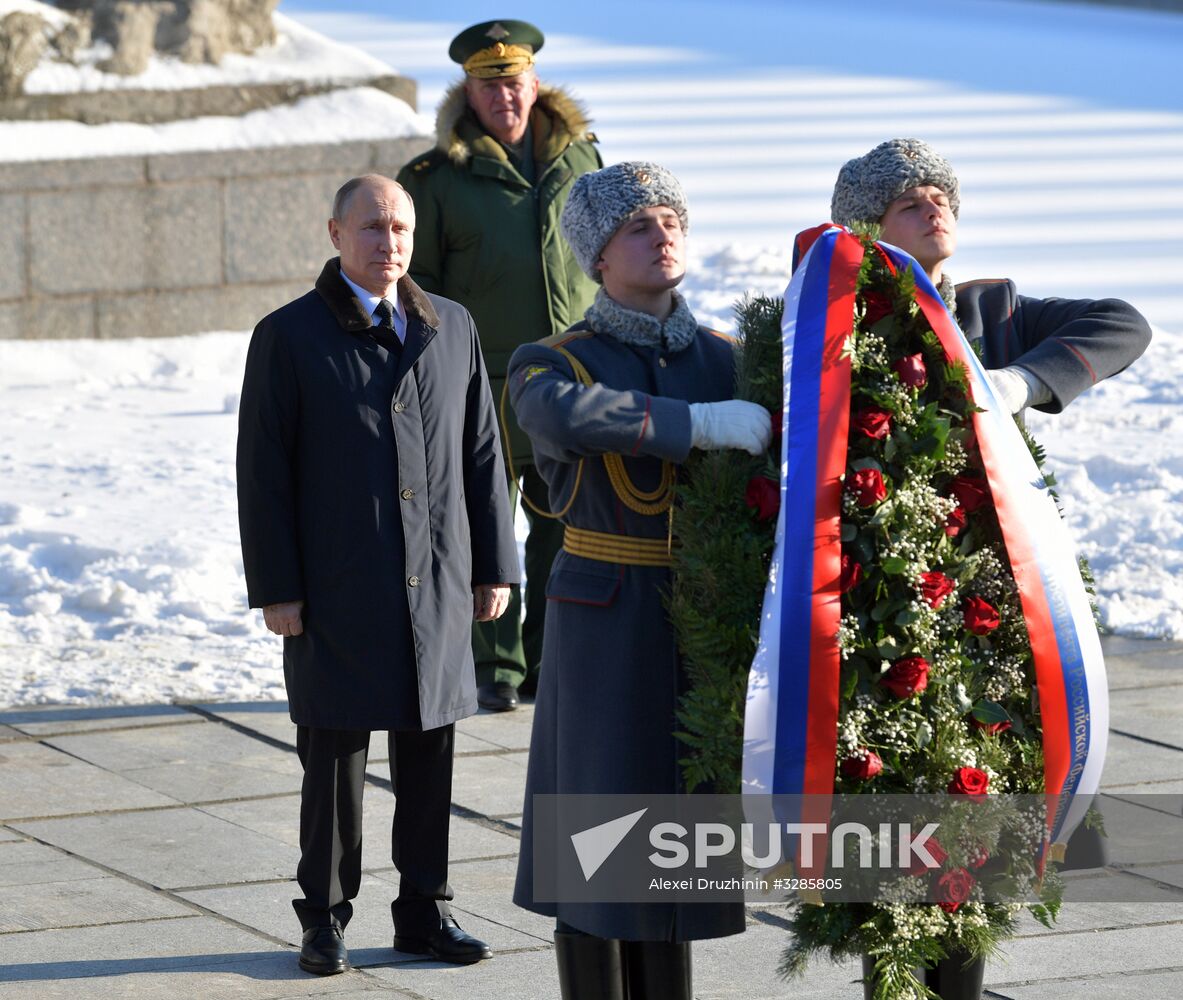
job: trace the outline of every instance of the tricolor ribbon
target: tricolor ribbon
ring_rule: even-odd
[[[750,674],[745,716],[743,791],[761,795],[818,796],[817,812],[833,790],[836,763],[840,660],[837,636],[840,619],[840,522],[850,403],[850,362],[843,350],[853,327],[856,278],[865,252],[861,241],[845,229],[827,224],[800,235],[796,249],[797,266],[786,294],[782,321],[784,389],[781,467],[781,503],[757,649]],[[1038,691],[1045,762],[1045,790],[1049,795],[1048,840],[1061,846],[1081,818],[1099,784],[1108,732],[1107,689],[1100,644],[1071,540],[1054,501],[1011,416],[1000,404],[981,365],[928,277],[909,255],[882,242],[880,246],[896,269],[913,268],[917,302],[950,359],[965,365],[973,398],[983,411],[973,414],[973,424],[1030,639]],[[782,822],[819,818],[777,816]]]

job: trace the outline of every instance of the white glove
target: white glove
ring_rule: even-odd
[[[767,410],[758,404],[741,400],[729,400],[711,403],[689,403],[693,447],[708,450],[732,448],[741,449],[753,455],[760,455],[766,450],[771,438],[771,418]]]
[[[1050,390],[1040,379],[1025,369],[1017,366],[1011,366],[986,372],[996,394],[1009,413],[1014,414],[1019,412],[1027,406],[1050,402],[1052,397]]]

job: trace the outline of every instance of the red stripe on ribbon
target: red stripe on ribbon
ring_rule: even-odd
[[[1062,665],[1051,615],[1033,543],[1016,500],[1001,487],[1000,474],[1002,459],[993,435],[993,425],[989,413],[973,413],[973,422],[987,479],[1007,553],[1016,582],[1033,655],[1039,698],[1044,750],[1045,792],[1056,795],[1062,790],[1069,771],[1071,746],[1068,706]],[[943,305],[918,288],[917,301],[949,357],[969,369],[965,343],[954,327]]]
[[[810,603],[810,663],[800,822],[828,827],[836,766],[841,661],[838,638],[841,615],[840,573],[841,559],[841,508],[847,453],[852,363],[844,348],[853,330],[856,282],[864,251],[861,241],[846,232],[835,235],[827,284],[827,302],[819,384],[812,576]],[[812,865],[804,865],[800,846],[796,855],[796,871],[803,877],[821,876],[825,864],[825,852],[815,853]],[[799,252],[804,253],[829,226],[820,226],[799,238]]]
[[[831,263],[819,399],[819,408],[811,637],[811,656],[807,746],[803,793],[828,796],[834,788],[840,680],[840,656],[837,636],[841,617],[841,598],[839,588],[841,553],[841,509],[846,463],[850,400],[851,366],[845,345],[853,330],[856,280],[865,251],[859,239],[842,232],[835,241]]]

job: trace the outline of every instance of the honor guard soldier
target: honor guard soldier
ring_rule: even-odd
[[[576,178],[603,165],[585,111],[569,93],[538,81],[534,58],[545,42],[542,32],[528,22],[502,19],[470,26],[453,39],[448,55],[464,69],[465,76],[446,93],[437,111],[435,148],[406,164],[397,177],[413,197],[417,214],[416,242],[410,273],[422,288],[465,304],[476,322],[495,397],[500,398],[509,358],[516,346],[561,332],[580,318],[594,297],[595,285],[581,270],[559,230],[559,218]],[[507,406],[502,408],[503,447],[530,526],[525,546],[526,575],[524,624],[517,587],[508,612],[499,620],[476,625],[472,631],[480,706],[502,712],[517,707],[519,690],[531,691],[541,659],[546,579],[562,538],[557,526],[535,514],[545,503],[546,488],[537,473],[529,439],[519,430]]]
[[[959,181],[949,162],[931,146],[916,138],[895,138],[882,143],[861,157],[850,160],[841,168],[832,196],[831,217],[838,225],[878,224],[882,239],[910,253],[924,269],[970,341],[978,344],[993,387],[1013,414],[1029,407],[1056,414],[1092,385],[1125,369],[1144,352],[1152,336],[1148,323],[1130,304],[1116,299],[1036,298],[1019,294],[1012,279],[988,279],[955,284],[943,268],[956,249],[960,198]]]
[[[518,349],[510,364],[510,396],[519,420],[532,439],[554,512],[564,526],[564,544],[549,576],[547,633],[529,754],[515,903],[556,919],[556,952],[562,1000],[692,1000],[690,941],[739,933],[745,926],[741,902],[589,902],[535,897],[534,851],[549,848],[535,806],[538,796],[593,794],[674,794],[683,792],[676,706],[687,681],[664,601],[671,583],[670,514],[676,476],[692,449],[738,448],[761,455],[770,441],[771,415],[756,403],[734,399],[733,343],[698,324],[676,287],[684,277],[688,207],[675,175],[653,162],[618,163],[578,180],[562,216],[563,231],[585,271],[603,286],[580,322],[564,333]]]

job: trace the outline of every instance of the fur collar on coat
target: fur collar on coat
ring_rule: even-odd
[[[342,328],[350,332],[365,332],[372,326],[372,316],[366,312],[341,274],[339,256],[327,261],[315,284],[316,289]],[[396,290],[408,318],[416,315],[427,327],[438,328],[440,320],[434,307],[426,295],[408,275],[404,275],[397,283]]]
[[[583,106],[573,97],[561,88],[540,83],[538,96],[530,115],[530,122],[534,143],[534,160],[539,163],[549,163],[558,157],[572,142],[595,140],[588,128],[590,122]],[[448,90],[438,108],[436,122],[437,147],[458,165],[463,165],[475,154],[505,161],[509,158],[501,144],[485,132],[467,105],[463,79]]]
[[[600,334],[605,334],[631,346],[662,349],[677,353],[689,346],[697,333],[698,325],[682,296],[674,291],[674,309],[664,322],[649,314],[628,309],[611,298],[604,289],[600,288],[592,305],[585,314],[585,319],[590,328]]]
[[[951,278],[947,274],[942,274],[941,280],[937,286],[938,293],[953,315],[956,320],[956,288]]]

